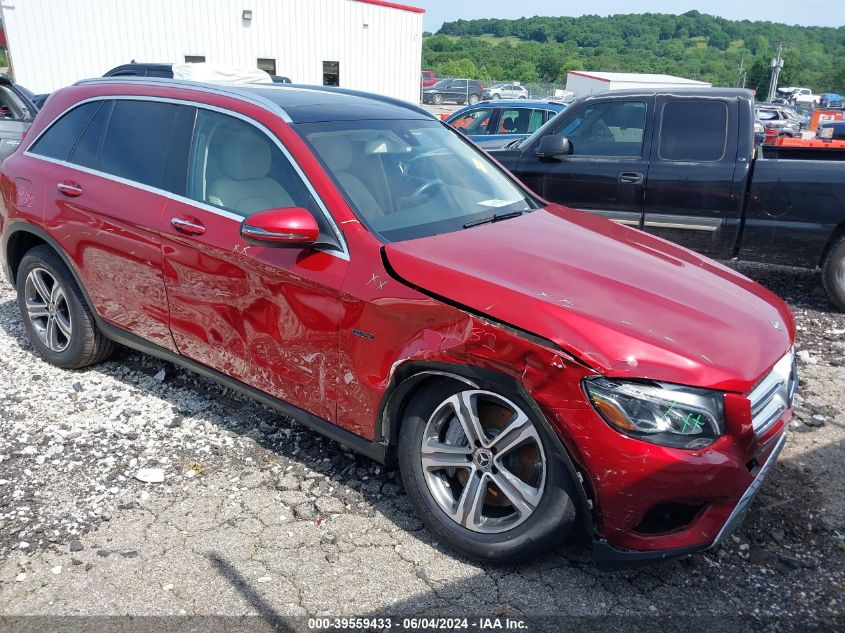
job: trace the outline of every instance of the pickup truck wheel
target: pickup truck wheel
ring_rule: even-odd
[[[832,246],[822,265],[822,279],[824,287],[829,299],[842,311],[845,312],[845,236],[841,236]]]
[[[17,274],[16,285],[19,307],[27,337],[41,357],[50,363],[66,369],[79,369],[102,361],[112,353],[114,344],[100,333],[93,316],[75,279],[59,256],[47,246],[38,246],[27,252],[21,261]]]
[[[512,563],[528,559],[552,548],[571,531],[575,523],[574,486],[551,429],[518,397],[441,382],[418,395],[409,406],[400,432],[399,461],[404,486],[415,509],[430,531],[446,544],[468,557],[478,560]]]

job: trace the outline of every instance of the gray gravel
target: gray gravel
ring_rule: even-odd
[[[786,297],[798,318],[803,386],[790,441],[743,527],[720,549],[628,573],[602,574],[592,567],[586,542],[581,538],[529,565],[514,567],[483,566],[466,561],[438,545],[414,516],[395,472],[388,471],[227,390],[166,363],[125,350],[109,362],[82,372],[59,371],[38,359],[24,337],[11,287],[0,284],[0,615],[130,614],[135,615],[215,614],[338,615],[366,614],[587,615],[688,615],[692,614],[821,617],[842,616],[845,594],[845,316],[832,312],[810,273],[745,265],[740,269]],[[147,469],[144,480],[163,473],[161,484],[138,480],[139,470]]]

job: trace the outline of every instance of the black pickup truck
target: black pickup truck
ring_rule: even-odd
[[[744,89],[617,90],[578,100],[529,137],[489,153],[543,198],[627,224],[719,259],[736,258],[811,268],[821,267],[825,291],[836,306],[845,311],[845,164],[842,153],[829,150],[784,150],[754,147],[754,96]]]

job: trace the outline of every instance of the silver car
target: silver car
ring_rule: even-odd
[[[23,92],[4,75],[0,75],[0,162],[14,151],[20,143],[24,134],[29,128],[37,112],[37,108]]]
[[[483,93],[482,98],[486,100],[511,99],[529,99],[529,92],[523,86],[516,84],[496,84],[488,88],[486,88]]]

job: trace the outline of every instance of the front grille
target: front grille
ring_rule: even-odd
[[[794,350],[790,350],[758,384],[748,397],[751,402],[753,429],[758,436],[763,435],[783,414],[792,404],[798,381]]]

